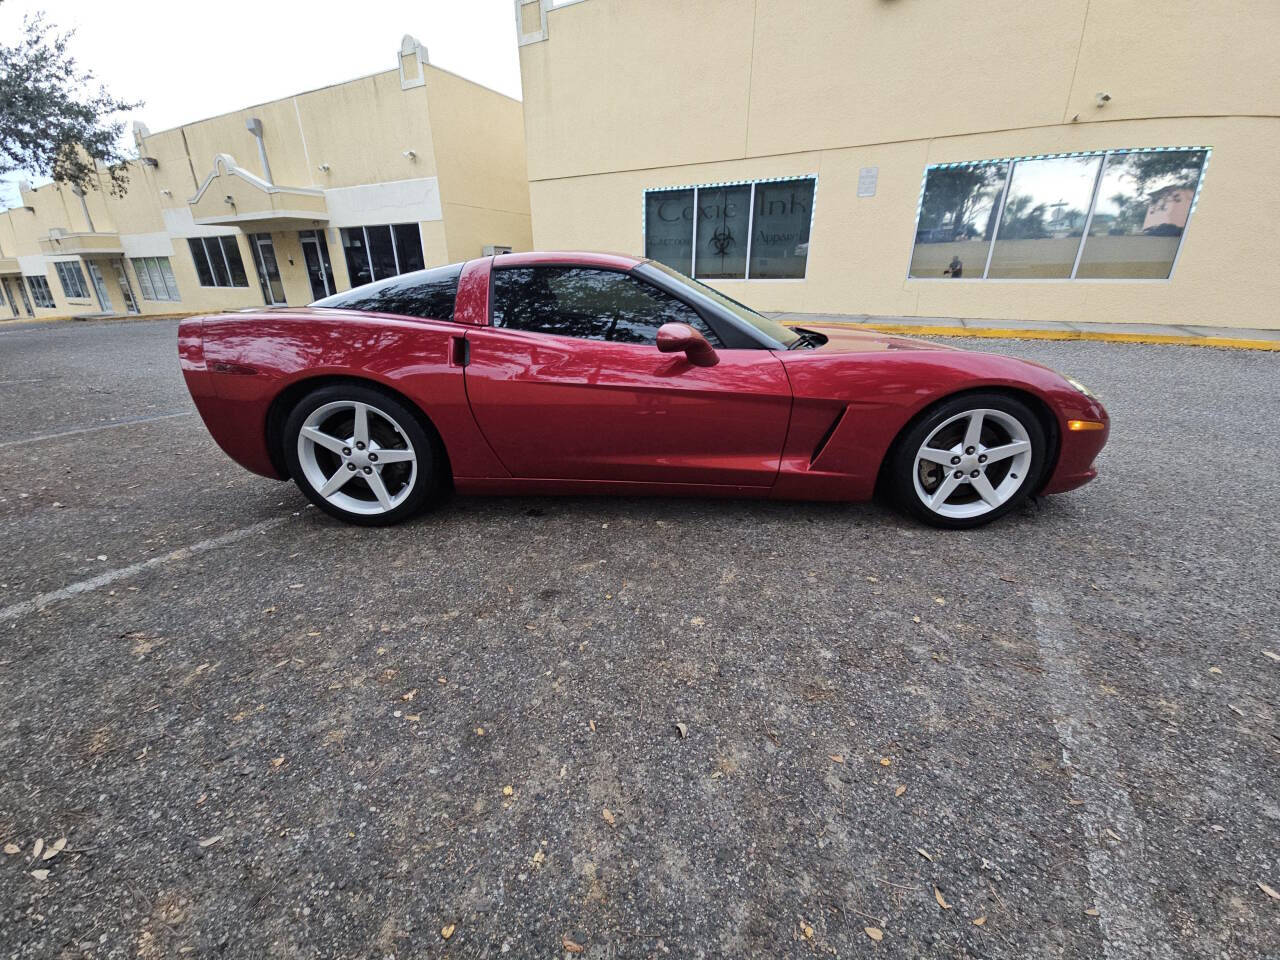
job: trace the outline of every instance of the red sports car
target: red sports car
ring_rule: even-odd
[[[585,252],[500,255],[393,277],[299,307],[188,319],[179,326],[179,353],[186,382],[208,429],[225,452],[249,470],[278,480],[290,477],[321,510],[356,524],[389,524],[413,515],[449,488],[468,494],[648,494],[861,501],[881,489],[919,519],[943,527],[973,527],[1009,512],[1029,495],[1065,492],[1091,480],[1110,427],[1106,410],[1082,385],[1034,363],[836,326],[785,327],[705,285],[650,260]]]

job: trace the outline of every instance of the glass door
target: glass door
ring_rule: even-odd
[[[2,282],[5,298],[12,311],[12,317],[19,317],[19,309],[11,287],[9,279],[7,277],[0,278],[0,282]]]
[[[97,295],[101,310],[105,313],[114,313],[112,304],[104,278],[96,262],[91,260],[85,262]]]
[[[138,314],[140,311],[124,266],[122,258],[112,261],[116,274],[117,280],[126,306],[127,314]]]
[[[250,244],[254,257],[265,303],[269,305],[284,305],[286,301],[285,295],[272,240],[269,233],[249,235]]]
[[[299,235],[313,300],[317,300],[335,293],[336,289],[327,244],[322,230],[301,231]]]

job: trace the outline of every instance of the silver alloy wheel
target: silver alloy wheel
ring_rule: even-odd
[[[297,451],[303,474],[314,489],[331,504],[345,511],[366,515],[379,515],[397,508],[413,491],[417,475],[417,457],[409,437],[398,423],[384,411],[361,401],[335,401],[320,406],[307,417],[298,434]]]
[[[933,430],[917,452],[913,470],[915,492],[925,506],[938,515],[954,519],[970,519],[993,511],[1013,497],[1026,481],[1032,460],[1032,446],[1027,430],[1017,418],[1002,410],[982,408],[965,411],[950,418]]]

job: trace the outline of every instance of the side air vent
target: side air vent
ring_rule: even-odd
[[[844,417],[848,408],[844,407],[839,412],[818,442],[811,456],[810,464],[811,468],[825,448]]]

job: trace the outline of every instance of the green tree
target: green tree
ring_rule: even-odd
[[[0,174],[21,171],[44,176],[82,190],[97,189],[96,163],[107,166],[112,194],[122,194],[127,184],[126,157],[119,147],[125,122],[113,116],[141,105],[112,97],[68,51],[74,31],[58,32],[40,14],[24,17],[22,34],[14,44],[0,42]]]

